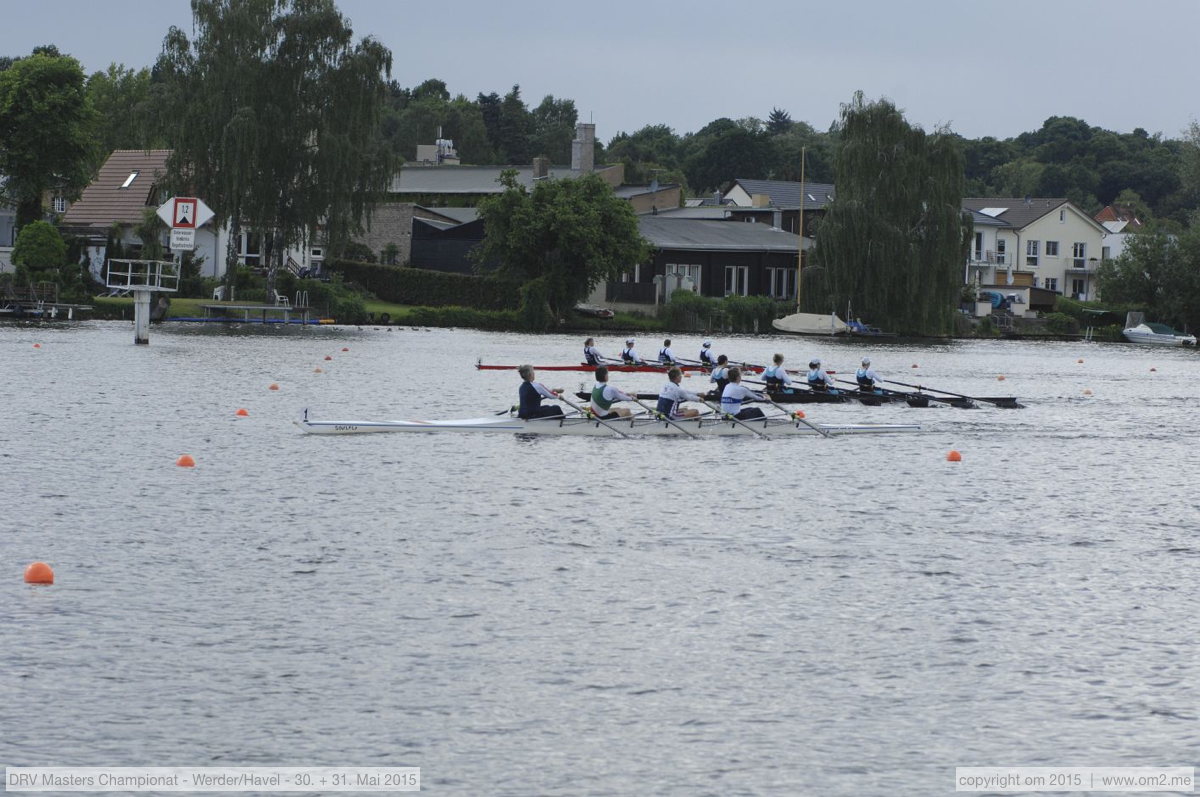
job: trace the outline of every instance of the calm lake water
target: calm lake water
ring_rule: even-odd
[[[1190,766],[1198,763],[1200,540],[1196,469],[1200,353],[1083,343],[846,344],[778,337],[716,337],[716,350],[760,363],[779,350],[796,366],[815,354],[846,377],[865,353],[883,375],[978,395],[1018,395],[1027,410],[835,406],[806,407],[813,421],[920,421],[922,435],[827,439],[613,439],[446,435],[304,436],[291,423],[307,407],[314,419],[470,418],[508,407],[517,397],[514,373],[475,371],[474,362],[553,364],[578,361],[583,335],[533,337],[446,330],[339,328],[222,330],[173,323],[152,329],[150,346],[134,346],[131,324],[0,325],[0,761],[15,765],[419,765],[424,791],[448,794],[923,795],[953,792],[954,766]],[[56,585],[25,586],[20,573],[34,559],[53,564]],[[626,389],[658,389],[659,375],[614,375]],[[550,387],[578,388],[586,374],[541,374]],[[675,352],[694,357],[699,337],[675,336]],[[598,337],[602,352],[616,354],[623,334]],[[173,465],[183,452],[195,457],[194,470]]]

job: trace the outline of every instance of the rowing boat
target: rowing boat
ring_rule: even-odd
[[[605,363],[610,372],[628,372],[667,373],[671,367],[679,367],[683,372],[706,373],[708,369],[703,366],[681,364],[676,366],[649,363],[640,365],[612,364]],[[585,372],[594,371],[597,366],[584,363],[573,365],[533,366],[536,371],[580,371]],[[519,366],[515,365],[506,365],[484,364],[478,361],[475,366],[479,370],[499,370],[516,371]]]
[[[295,422],[302,431],[312,434],[340,435],[391,432],[470,432],[578,436],[614,436],[617,432],[632,435],[684,437],[688,434],[706,437],[751,436],[762,434],[770,436],[812,436],[826,433],[832,435],[883,434],[911,433],[921,431],[917,424],[807,424],[797,419],[784,416],[735,422],[712,415],[677,420],[670,424],[646,415],[608,420],[602,423],[593,418],[576,415],[524,420],[514,416],[490,417],[450,420],[356,420],[324,421],[310,420],[306,417]]]

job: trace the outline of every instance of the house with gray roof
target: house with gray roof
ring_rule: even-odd
[[[771,180],[760,180],[737,178],[732,187],[724,194],[724,200],[734,206],[731,210],[731,218],[747,221],[761,221],[763,211],[770,210],[774,214],[770,223],[788,232],[795,232],[798,228],[800,212],[802,208],[805,217],[806,237],[811,238],[817,221],[823,216],[834,197],[835,190],[832,184]]]
[[[1105,254],[1104,241],[1107,231],[1102,225],[1065,198],[964,198],[962,208],[971,211],[976,221],[973,243],[967,266],[967,279],[984,286],[1039,288],[1081,300],[1096,299],[1096,271]],[[995,246],[987,246],[992,239]]]

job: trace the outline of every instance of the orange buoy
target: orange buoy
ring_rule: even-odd
[[[249,415],[248,411],[244,408],[239,408],[235,413],[236,416],[241,417],[246,417]]]
[[[331,355],[326,355],[324,359],[327,361],[331,361],[333,359]]]
[[[1077,363],[1081,363],[1080,364],[1084,363],[1084,360],[1081,358],[1077,360]]]
[[[195,460],[191,455],[183,454],[176,461],[175,465],[182,467],[195,467]]]
[[[1006,378],[1005,375],[998,375],[997,378],[998,381],[1005,381]]]
[[[276,383],[271,383],[268,388],[270,390],[274,391],[278,391],[280,388],[278,384]]]
[[[1090,389],[1086,389],[1083,391],[1083,395],[1088,396],[1089,396],[1093,395],[1093,391]]]
[[[343,352],[347,352],[349,351],[348,347],[344,347],[340,350]]]
[[[322,368],[318,367],[316,367],[313,372],[316,373],[322,373],[324,372]]]
[[[54,574],[52,568],[45,562],[37,561],[28,565],[24,572],[24,582],[30,584],[53,584],[54,580]]]
[[[805,413],[801,410],[797,410],[793,413],[793,417],[797,419],[802,419],[806,417]]]
[[[962,456],[960,452],[956,450],[951,450],[947,455],[946,460],[952,462],[958,462],[962,460]]]
[[[33,348],[41,348],[41,344],[39,343],[34,343],[33,346]]]

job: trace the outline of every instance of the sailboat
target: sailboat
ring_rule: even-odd
[[[797,312],[772,321],[772,326],[779,331],[793,334],[808,335],[830,335],[845,334],[849,332],[849,326],[833,312],[826,314],[805,313],[800,311],[800,290],[802,282],[802,259],[804,232],[805,162],[805,154],[806,148],[802,148],[801,178],[798,228],[799,236],[796,288]]]

